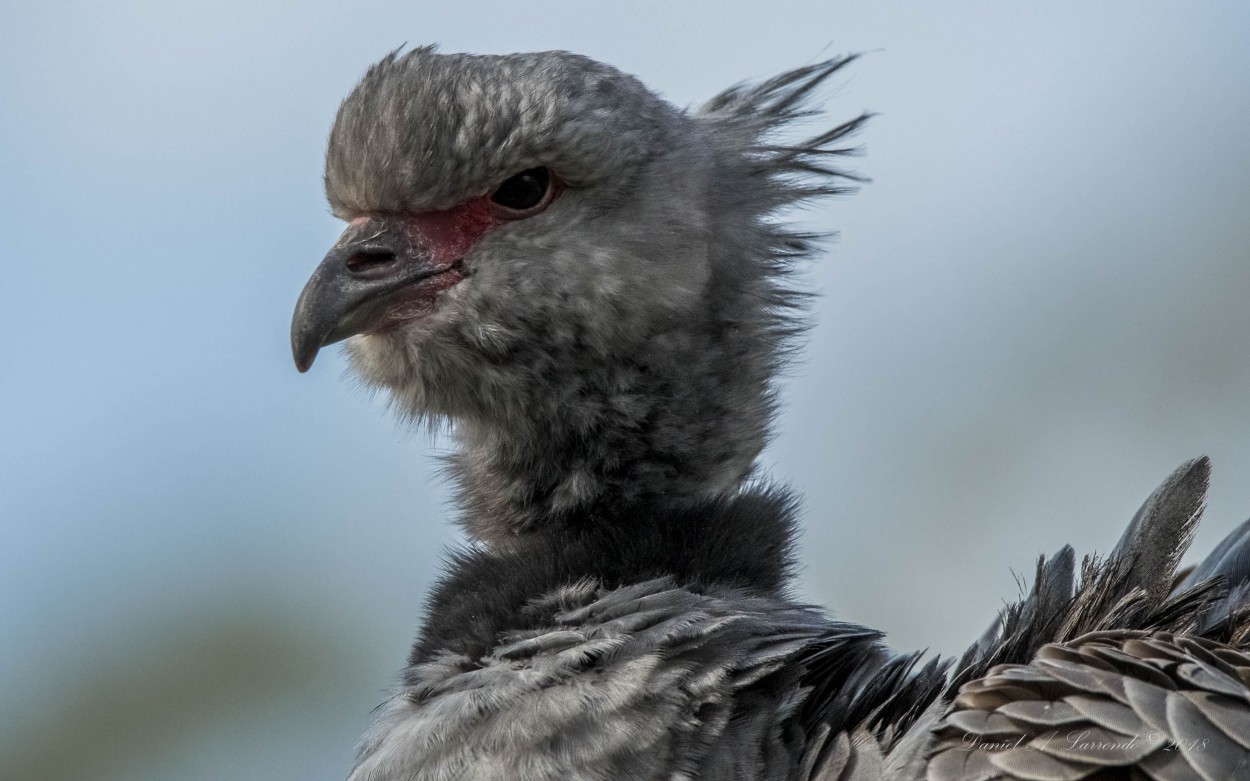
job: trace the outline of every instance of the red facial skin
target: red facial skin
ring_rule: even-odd
[[[497,213],[487,194],[464,202],[449,209],[423,212],[407,216],[403,220],[408,237],[413,246],[425,248],[429,253],[432,274],[405,289],[404,293],[368,333],[387,332],[408,321],[429,316],[439,295],[462,281],[467,276],[462,266],[456,265],[471,249],[486,231],[507,221]],[[350,224],[355,226],[373,219],[373,215],[366,214],[353,219]]]
[[[406,218],[407,229],[411,240],[416,244],[428,248],[432,253],[434,264],[439,267],[449,267],[466,254],[487,230],[501,224],[506,221],[497,215],[488,196],[479,196],[446,210],[419,213]]]
[[[458,263],[487,231],[505,223],[530,217],[543,211],[564,191],[565,184],[553,177],[549,191],[542,203],[529,210],[512,210],[494,203],[489,194],[476,197],[445,210],[434,210],[408,215],[403,220],[408,238],[412,245],[426,249],[430,255],[430,264],[433,274],[408,287],[400,298],[368,333],[389,331],[406,322],[428,316],[433,310],[439,294],[464,280],[467,274],[463,266]],[[373,215],[366,214],[353,219],[350,224],[354,226],[372,219]]]
[[[430,251],[434,266],[449,268],[473,246],[485,231],[507,221],[497,214],[488,196],[484,195],[469,200],[445,210],[433,210],[410,215],[404,218],[409,238],[414,244],[424,247]],[[363,214],[350,221],[349,225],[354,227],[374,219],[374,214]]]

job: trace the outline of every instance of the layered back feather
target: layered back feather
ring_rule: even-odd
[[[1142,506],[1108,559],[1085,558],[1078,583],[1073,584],[1071,547],[1040,563],[1032,594],[1005,610],[996,626],[962,658],[948,694],[953,700],[933,728],[935,740],[925,772],[930,781],[955,781],[968,778],[1055,781],[1063,779],[1250,779],[1250,601],[1244,597],[1250,580],[1250,526],[1234,531],[1189,577],[1177,577],[1177,567],[1196,530],[1209,477],[1209,462],[1204,457],[1181,466]]]

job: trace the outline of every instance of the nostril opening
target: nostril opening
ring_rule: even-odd
[[[392,265],[398,259],[394,251],[377,249],[379,250],[366,250],[353,253],[346,260],[346,265],[349,271],[355,274],[365,273]]]

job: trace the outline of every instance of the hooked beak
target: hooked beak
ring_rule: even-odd
[[[428,310],[435,294],[464,278],[458,269],[458,260],[443,263],[398,216],[377,216],[360,219],[349,226],[312,275],[303,290],[296,305],[291,328],[291,344],[296,367],[302,373],[309,369],[321,347],[404,320]]]

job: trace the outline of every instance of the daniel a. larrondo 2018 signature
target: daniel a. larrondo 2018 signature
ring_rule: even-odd
[[[1139,734],[1122,736],[1122,739],[1108,740],[1106,732],[1096,732],[1086,728],[1063,733],[1057,730],[1037,736],[1021,736],[1015,740],[998,741],[988,740],[982,735],[966,734],[963,741],[963,750],[998,751],[1019,748],[1044,751],[1058,751],[1074,756],[1082,753],[1095,754],[1105,752],[1126,752],[1145,745],[1151,750],[1176,751],[1203,751],[1206,747],[1209,739],[1199,738],[1189,741],[1183,747],[1164,734],[1154,730]]]

